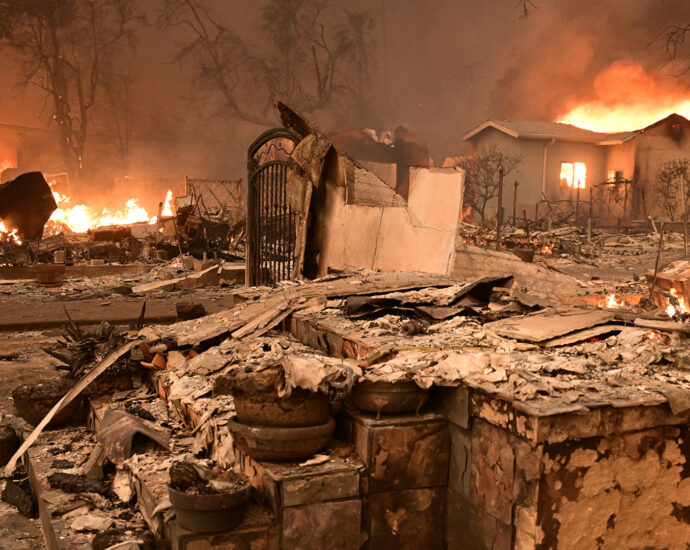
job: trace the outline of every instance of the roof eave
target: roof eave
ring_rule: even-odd
[[[506,127],[499,124],[494,121],[489,120],[484,123],[476,128],[467,133],[463,136],[463,140],[466,141],[472,138],[485,130],[489,128],[493,128],[514,138],[520,137],[520,134]]]

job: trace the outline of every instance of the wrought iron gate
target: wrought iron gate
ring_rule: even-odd
[[[290,278],[294,264],[296,225],[296,216],[288,204],[287,188],[288,158],[300,138],[292,131],[280,128],[267,131],[257,138],[248,149],[247,249],[247,268],[246,281],[249,286],[266,285],[274,285],[278,282]]]

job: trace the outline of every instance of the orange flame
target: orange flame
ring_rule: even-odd
[[[553,249],[554,249],[553,245],[543,244],[545,245],[539,246],[536,249],[536,253],[542,255],[549,255],[553,253]]]
[[[571,163],[569,162],[565,162],[561,164],[560,180],[566,182],[568,188],[584,189],[585,185],[587,169],[585,164],[580,162]]]
[[[683,296],[679,296],[674,288],[670,288],[670,294],[675,297],[678,301],[678,309],[673,304],[669,303],[667,306],[666,311],[669,316],[672,317],[679,313],[684,314],[690,312],[690,309],[689,309],[685,299]]]
[[[161,217],[173,217],[174,215],[171,205],[173,197],[173,194],[171,190],[168,190],[165,200],[164,206],[161,212]]]
[[[671,76],[650,74],[640,65],[625,61],[620,61],[613,64],[599,74],[594,81],[594,97],[590,100],[571,104],[566,112],[557,117],[558,121],[593,131],[609,133],[633,131],[644,128],[674,113],[690,119],[690,90]]]
[[[619,306],[618,302],[616,300],[615,293],[612,293],[606,296],[605,307],[608,308],[618,308]]]
[[[2,220],[0,220],[0,238],[9,242],[21,246],[22,242],[18,234],[17,229],[8,230]]]
[[[82,233],[94,228],[117,225],[126,225],[143,222],[151,224],[156,223],[157,216],[150,217],[146,209],[138,205],[137,199],[130,199],[126,201],[124,209],[112,211],[106,208],[99,212],[84,204],[69,207],[70,198],[53,190],[53,195],[58,206],[51,216],[50,221],[65,225],[73,232]],[[166,200],[166,206],[172,199],[172,191],[168,190]]]

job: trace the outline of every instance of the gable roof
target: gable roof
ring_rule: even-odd
[[[617,133],[609,134],[591,131],[568,124],[555,122],[518,120],[489,120],[462,136],[464,140],[469,140],[490,127],[494,129],[516,138],[541,140],[548,139],[554,139],[558,141],[566,141],[583,142],[604,145],[612,145],[624,142],[639,133],[639,131]]]
[[[643,132],[661,125],[665,123],[679,123],[690,124],[690,120],[689,120],[683,116],[676,113],[674,113],[646,127],[639,132]]]

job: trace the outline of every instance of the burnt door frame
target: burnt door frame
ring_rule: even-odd
[[[247,286],[272,285],[281,280],[289,279],[294,261],[295,243],[295,219],[287,203],[287,176],[289,168],[289,156],[291,152],[282,147],[281,140],[289,140],[293,145],[293,149],[301,140],[300,136],[292,130],[281,128],[274,128],[263,133],[248,147],[247,212],[247,243],[245,281]],[[273,151],[279,158],[268,160]],[[275,146],[270,145],[272,141],[276,142]]]

